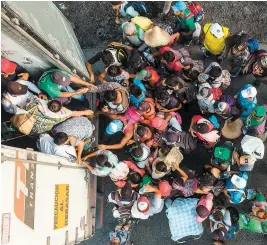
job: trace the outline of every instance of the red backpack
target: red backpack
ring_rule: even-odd
[[[204,18],[204,11],[203,9],[198,2],[192,1],[193,2],[189,3],[187,7],[194,16],[196,20],[196,18],[197,18],[199,14],[202,14],[203,15],[201,19],[202,21]]]

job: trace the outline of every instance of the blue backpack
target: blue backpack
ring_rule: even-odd
[[[135,11],[139,13],[140,16],[146,16],[147,14],[147,9],[144,2],[138,1],[130,1],[124,6],[124,10],[126,13],[127,8],[132,7],[133,7]]]
[[[248,48],[250,53],[254,53],[257,49],[258,51],[259,46],[258,41],[256,38],[252,38],[247,41]]]

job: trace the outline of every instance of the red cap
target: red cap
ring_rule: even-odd
[[[144,196],[142,196],[138,199],[137,203],[137,207],[138,211],[144,213],[148,211],[150,206],[150,204],[148,198]]]
[[[10,61],[3,57],[1,57],[1,71],[2,73],[13,74],[15,71],[17,66],[16,63]]]
[[[162,196],[165,197],[169,196],[171,193],[171,187],[167,181],[165,179],[163,182],[162,180],[159,184],[159,191],[160,191]]]

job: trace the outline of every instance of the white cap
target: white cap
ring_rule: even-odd
[[[239,189],[245,188],[246,186],[246,180],[242,178],[237,175],[234,174],[231,179],[231,182]]]
[[[227,107],[228,104],[225,102],[220,102],[218,105],[218,107],[219,111],[223,112]]]
[[[223,31],[222,26],[217,23],[213,23],[213,25],[212,23],[210,27],[210,31],[216,38],[220,38],[224,36],[224,32]]]
[[[241,93],[242,97],[247,98],[251,97],[255,97],[257,95],[257,91],[255,87],[249,87],[246,89],[241,91]]]

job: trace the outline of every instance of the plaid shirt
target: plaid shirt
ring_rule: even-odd
[[[169,199],[165,201],[165,204],[167,208],[166,213],[169,220],[169,225],[172,236],[172,240],[176,241],[185,237],[193,235],[199,235],[203,232],[203,228],[202,223],[198,223],[196,219],[196,206],[199,199],[195,198],[178,198],[173,201],[173,202]]]

